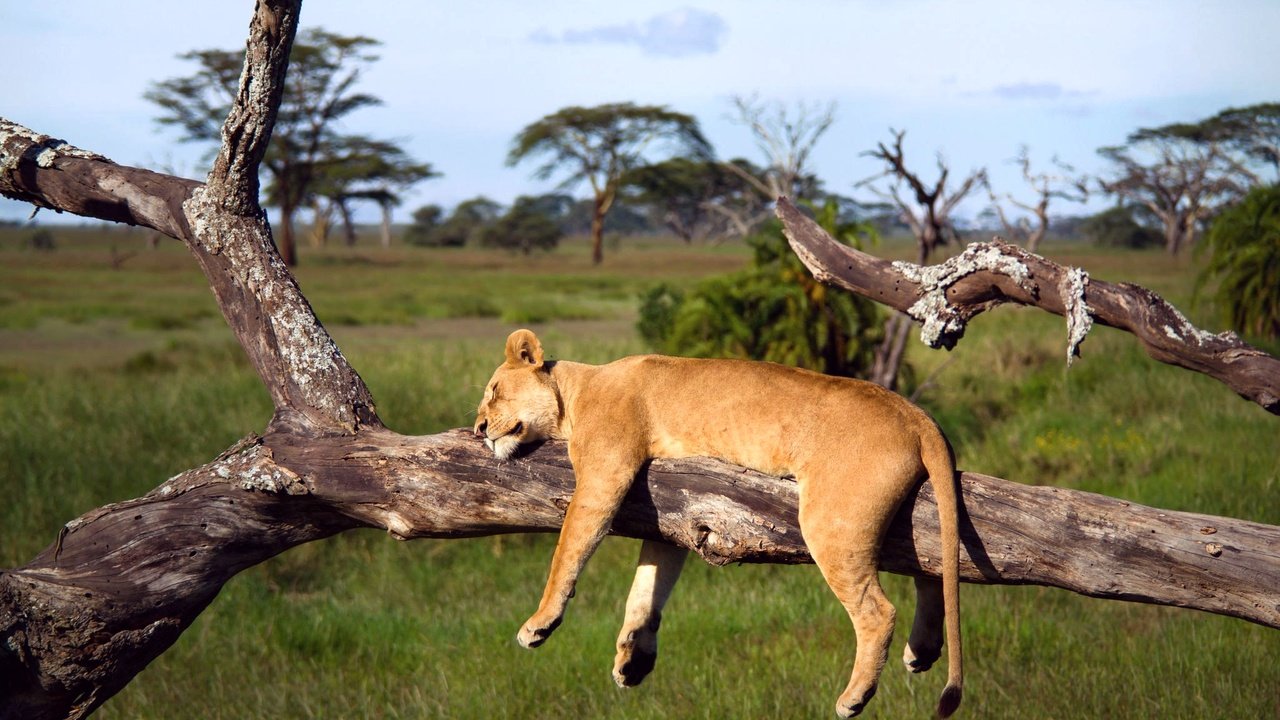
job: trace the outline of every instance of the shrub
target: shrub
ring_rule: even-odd
[[[688,293],[661,284],[643,296],[637,328],[648,343],[661,352],[696,357],[736,357],[772,361],[835,375],[857,376],[869,367],[882,330],[876,307],[872,301],[818,283],[791,252],[776,220],[747,240],[754,250],[753,264],[746,270],[705,280]],[[818,211],[818,220],[836,239],[856,243],[859,237],[871,231],[858,223],[838,223],[835,207],[831,204]]]
[[[1200,251],[1209,253],[1210,261],[1197,282],[1197,289],[1216,280],[1215,300],[1232,328],[1252,335],[1274,339],[1280,336],[1280,186],[1256,187],[1238,204],[1222,212],[1212,221]]]

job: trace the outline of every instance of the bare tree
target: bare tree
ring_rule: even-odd
[[[0,195],[79,215],[148,227],[183,241],[204,273],[224,317],[268,391],[275,409],[271,422],[203,465],[167,479],[144,497],[109,504],[68,521],[46,549],[21,568],[0,570],[0,719],[83,718],[98,708],[169,647],[236,573],[299,544],[358,527],[382,528],[397,538],[462,537],[514,531],[556,531],[574,485],[563,443],[551,443],[514,462],[500,463],[466,430],[414,438],[384,428],[368,389],[320,323],[276,249],[259,203],[258,168],[265,154],[298,21],[298,0],[259,0],[251,26],[240,91],[225,122],[222,147],[204,184],[123,165],[0,118]],[[963,472],[962,575],[968,582],[1052,585],[1088,595],[1196,608],[1280,628],[1280,528],[1236,520],[1147,508],[1086,493],[1015,483]],[[797,528],[795,483],[706,459],[654,463],[633,487],[611,532],[689,547],[712,563],[809,561]],[[936,576],[939,553],[933,496],[924,488],[903,507],[884,543],[880,565],[889,571]],[[1274,412],[1280,412],[1276,359],[1235,344],[1230,362],[1255,371]],[[998,286],[1011,292],[1021,285],[1007,279]],[[1187,324],[1174,324],[1175,332],[1197,332]],[[1064,550],[1062,537],[1080,539]]]
[[[880,142],[875,150],[863,153],[885,162],[884,172],[858,183],[893,204],[911,230],[917,242],[917,263],[924,265],[933,251],[944,244],[959,244],[959,235],[951,218],[952,212],[961,201],[986,180],[985,168],[973,171],[954,188],[948,189],[950,170],[940,153],[937,158],[938,178],[931,187],[907,167],[903,147],[904,131],[890,130],[895,139],[891,148]],[[901,313],[895,313],[886,321],[885,338],[877,349],[870,378],[874,382],[891,389],[896,388],[912,319]],[[888,177],[890,181],[884,188],[873,183]],[[911,194],[905,197],[901,188],[905,185]]]
[[[1011,192],[1004,195],[1004,200],[1035,217],[1035,224],[1025,215],[1012,223],[999,197],[992,188],[988,177],[983,177],[983,182],[1007,238],[1020,244],[1031,252],[1038,252],[1039,245],[1046,235],[1050,224],[1049,207],[1051,200],[1058,199],[1074,202],[1085,202],[1088,198],[1088,188],[1084,178],[1076,176],[1074,168],[1054,157],[1052,162],[1062,173],[1032,173],[1029,149],[1023,144],[1015,161],[1020,165],[1024,180],[1036,195],[1035,203],[1019,201]]]
[[[721,201],[710,203],[708,209],[724,216],[739,236],[744,236],[768,217],[775,200],[782,196],[814,200],[820,184],[810,169],[810,158],[816,145],[834,122],[836,106],[834,102],[824,105],[799,102],[792,109],[780,101],[767,102],[755,97],[736,96],[731,99],[735,110],[734,121],[748,128],[765,162],[758,166],[743,159],[720,163],[724,169],[739,178],[754,195],[733,203]]]
[[[1137,131],[1129,137],[1129,147],[1103,147],[1097,152],[1114,164],[1114,173],[1108,178],[1098,178],[1102,191],[1148,208],[1162,223],[1167,253],[1174,255],[1194,244],[1203,222],[1224,205],[1243,196],[1257,177],[1239,161],[1229,155],[1217,141],[1200,136],[1193,126],[1179,124]]]

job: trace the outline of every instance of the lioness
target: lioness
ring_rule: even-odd
[[[940,657],[944,616],[948,650],[948,679],[936,712],[946,718],[958,707],[962,693],[958,576],[957,486],[951,449],[933,420],[906,399],[871,383],[761,362],[633,356],[600,366],[545,360],[539,340],[530,330],[517,330],[506,340],[505,359],[485,388],[473,429],[500,460],[510,459],[520,445],[549,439],[566,440],[576,482],[539,608],[518,632],[518,641],[528,649],[542,644],[559,624],[584,564],[600,543],[643,462],[649,459],[709,456],[771,474],[794,476],[799,486],[799,522],[812,557],[853,622],[857,646],[851,679],[835,706],[841,718],[859,714],[874,694],[894,630],[895,612],[877,581],[877,557],[882,536],[902,501],[922,478],[928,477],[937,498],[942,536],[942,579],[916,578],[917,609],[903,662],[914,672],[925,671]],[[657,542],[644,542],[617,649],[613,677],[622,687],[638,684],[655,665],[660,614],[682,567],[686,552]]]

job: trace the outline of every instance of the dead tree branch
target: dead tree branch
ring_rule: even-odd
[[[564,445],[552,442],[516,461],[501,463],[464,429],[427,437],[402,436],[376,427],[350,435],[307,436],[284,431],[249,437],[215,460],[168,480],[144,497],[99,508],[68,523],[60,537],[28,565],[0,574],[0,633],[9,649],[0,654],[0,718],[78,717],[106,700],[177,639],[232,575],[291,547],[356,527],[381,527],[397,538],[452,538],[502,533],[558,530],[575,484]],[[1200,609],[1280,628],[1280,528],[1225,518],[1157,510],[1090,493],[1014,483],[966,472],[963,476],[962,576],[967,582],[1050,585],[1092,596]],[[633,488],[613,529],[614,534],[658,539],[688,548],[715,565],[737,562],[809,563],[798,527],[795,483],[706,459],[655,462]],[[882,568],[902,574],[937,574],[940,549],[936,506],[926,486],[900,512],[885,543]]]
[[[926,266],[883,260],[838,243],[783,197],[776,208],[792,248],[818,280],[842,287],[907,313],[923,324],[921,339],[932,347],[954,348],[972,317],[999,304],[1008,302],[1037,307],[1068,319],[1068,359],[1074,355],[1094,321],[1135,334],[1153,359],[1210,375],[1272,414],[1280,414],[1280,360],[1246,343],[1232,332],[1212,334],[1195,327],[1175,308],[1149,289],[1126,283],[1116,284],[1091,279],[1079,268],[1067,268],[1015,246],[1002,243],[973,243],[961,254],[940,265]]]

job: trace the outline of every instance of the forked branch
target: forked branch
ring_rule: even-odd
[[[1068,268],[1014,246],[998,242],[972,244],[960,255],[934,267],[887,261],[838,243],[786,198],[780,198],[776,209],[792,248],[817,279],[863,295],[909,314],[923,324],[922,340],[932,347],[952,348],[962,337],[968,320],[985,310],[1006,302],[1033,306],[1068,318],[1068,357],[1075,353],[1093,321],[1135,334],[1149,355],[1159,361],[1207,374],[1273,414],[1280,414],[1280,360],[1246,343],[1233,333],[1212,334],[1195,327],[1175,308],[1152,291],[1136,285],[1092,280],[1079,268]]]

